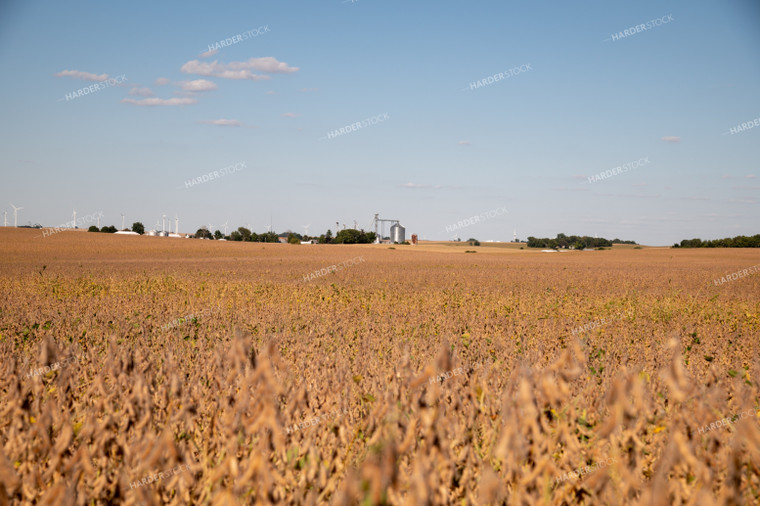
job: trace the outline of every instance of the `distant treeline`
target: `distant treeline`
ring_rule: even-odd
[[[677,242],[672,246],[675,248],[683,247],[684,248],[698,248],[702,247],[709,248],[716,248],[720,247],[729,248],[755,248],[760,247],[760,234],[752,236],[737,236],[732,238],[728,238],[704,241],[698,238],[687,240],[685,239],[681,241],[680,246]]]
[[[528,237],[527,247],[536,248],[549,248],[554,249],[561,248],[565,249],[569,248],[580,249],[606,247],[610,247],[614,244],[627,244],[636,245],[636,241],[623,241],[616,238],[611,241],[604,238],[597,238],[586,236],[570,236],[560,233],[555,239],[547,238],[542,238]]]
[[[334,238],[332,238],[332,234],[329,229],[325,235],[320,235],[318,239],[320,243],[343,244],[369,244],[374,243],[377,235],[373,232],[365,232],[364,230],[348,229],[345,229],[338,231]]]
[[[218,230],[213,234],[205,228],[199,229],[196,233],[196,238],[220,239],[224,238],[232,241],[255,242],[275,243],[279,242],[279,238],[277,234],[273,232],[269,232],[258,234],[244,227],[239,227],[239,228],[226,237]]]
[[[287,233],[287,242],[297,244],[303,241],[313,240],[321,244],[368,244],[374,242],[376,236],[374,232],[368,232],[352,229],[344,229],[339,231],[334,238],[330,229],[323,235],[313,237],[291,232]],[[239,227],[238,230],[232,232],[227,238],[228,240],[237,241],[268,242],[279,242],[279,236],[273,232],[268,232],[264,234],[257,234],[243,227]],[[196,233],[201,235],[208,234],[209,238],[222,238],[218,230],[212,237],[210,233],[203,228]]]

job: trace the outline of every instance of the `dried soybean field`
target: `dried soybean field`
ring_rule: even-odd
[[[42,238],[39,230],[3,229],[0,240],[0,504],[750,504],[760,502],[760,414],[759,380],[760,293],[759,252],[748,250],[629,249],[552,254],[530,251],[467,248],[256,244],[65,232]],[[314,277],[309,273],[357,258],[337,271]]]

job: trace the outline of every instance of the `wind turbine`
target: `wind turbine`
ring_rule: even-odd
[[[224,235],[227,236],[228,225],[228,221],[226,222],[225,222],[223,226],[224,228]]]
[[[121,213],[122,221],[122,225],[121,230],[124,230],[125,228],[125,214],[123,213]]]
[[[72,215],[73,219],[73,223],[72,228],[77,228],[76,225],[76,215],[77,213],[75,209],[73,209],[73,213]]]
[[[179,220],[178,215],[175,215],[175,234],[177,235],[179,234],[178,230],[178,226]]]
[[[305,230],[305,236],[308,236],[308,232],[310,225],[310,224],[306,225],[303,225],[303,227]]]
[[[165,232],[166,228],[166,214],[163,214],[162,217],[162,232]]]
[[[18,211],[23,209],[23,207],[17,207],[11,203],[10,204],[14,211],[14,227],[18,228],[17,227],[17,215]]]
[[[7,210],[5,210],[4,213],[4,227],[7,227]]]
[[[100,213],[98,213],[97,220],[97,228],[100,229]]]

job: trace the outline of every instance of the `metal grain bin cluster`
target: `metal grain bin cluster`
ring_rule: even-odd
[[[402,244],[405,240],[405,228],[398,223],[396,223],[391,227],[390,232],[390,239],[391,243],[395,243]]]

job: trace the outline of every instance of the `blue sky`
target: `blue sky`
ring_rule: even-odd
[[[180,231],[193,232],[203,224],[251,227],[261,233],[272,219],[275,231],[322,232],[339,222],[369,229],[374,213],[397,220],[422,239],[450,239],[447,225],[505,206],[508,212],[457,231],[461,239],[511,240],[515,227],[521,239],[564,233],[636,240],[642,244],[668,245],[687,237],[713,238],[757,234],[760,214],[760,126],[731,133],[730,129],[760,118],[760,5],[752,0],[639,2],[460,1],[404,2],[390,0],[243,2],[65,2],[13,0],[0,4],[0,61],[5,72],[0,87],[0,205],[12,221],[11,202],[20,207],[19,222],[55,226],[78,216],[103,213],[101,224],[141,221],[150,229],[163,214],[180,217]],[[591,184],[587,177],[644,157],[650,163]],[[246,169],[186,188],[185,182],[242,161]],[[66,94],[123,75],[127,81],[66,101]],[[327,133],[385,113],[388,119],[330,139]],[[470,83],[528,64],[529,70],[472,90]],[[259,34],[208,54],[209,44],[258,28]],[[663,17],[668,22],[611,41],[612,34]]]

